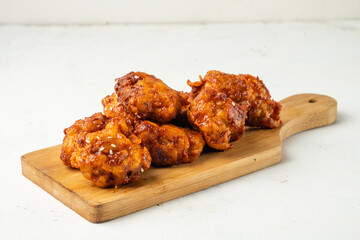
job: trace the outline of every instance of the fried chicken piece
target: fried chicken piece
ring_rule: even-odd
[[[208,146],[218,150],[223,150],[231,148],[233,146],[228,142],[238,140],[243,134],[245,130],[245,122],[247,109],[248,105],[241,105],[236,103],[224,93],[216,91],[212,89],[203,89],[191,102],[187,115],[189,120],[193,127],[201,132]]]
[[[150,154],[146,148],[140,145],[141,141],[134,135],[132,135],[128,138],[120,132],[123,119],[113,117],[103,130],[86,134],[85,145],[81,150],[78,163],[81,171],[86,178],[93,181],[94,184],[99,187],[106,187],[119,186],[137,180],[140,173],[149,168],[151,163],[151,158]]]
[[[140,119],[130,112],[128,110],[122,102],[118,102],[117,96],[114,92],[112,95],[109,95],[102,99],[103,110],[105,115],[110,118],[121,118],[125,120],[121,122],[121,132],[125,134],[126,136],[130,136],[133,132],[138,124],[140,123]]]
[[[281,104],[273,100],[272,100],[269,92],[261,80],[257,76],[256,78],[248,74],[242,74],[236,75],[232,74],[228,74],[213,70],[208,72],[202,79],[200,76],[200,81],[196,82],[192,82],[188,81],[188,85],[192,87],[192,91],[189,97],[189,103],[204,89],[212,89],[215,91],[224,93],[236,103],[243,105],[249,104],[247,116],[246,125],[254,127],[269,128],[275,128],[281,126],[280,116]]]
[[[86,134],[98,131],[103,129],[109,120],[108,118],[101,113],[94,113],[91,117],[87,117],[83,120],[77,120],[73,125],[68,128],[64,129],[65,138],[64,136],[60,157],[64,164],[67,166],[75,168],[79,168],[79,163],[78,165],[79,157],[79,149],[83,148],[85,144],[85,138]]]
[[[207,72],[203,79],[200,75],[200,81],[196,82],[191,82],[188,80],[188,84],[192,89],[188,101],[190,102],[204,89],[211,89],[215,91],[224,93],[234,101],[237,103],[248,101],[249,97],[248,92],[248,86],[238,75],[230,74],[223,73],[219,71],[212,70]]]
[[[64,130],[65,135],[63,143],[60,157],[64,164],[71,167],[80,169],[85,177],[93,181],[96,186],[105,187],[118,186],[136,180],[141,172],[149,168],[151,163],[151,157],[147,149],[139,144],[142,142],[134,135],[130,135],[128,139],[123,133],[123,129],[127,130],[125,118],[109,118],[101,113],[97,113],[82,120],[78,120],[70,127]]]
[[[182,100],[177,92],[169,87],[159,79],[152,75],[141,72],[131,72],[120,78],[116,79],[115,91],[118,97],[119,102],[122,102],[129,111],[143,120],[152,120],[161,123],[169,122],[177,116],[181,109],[181,104]]]
[[[141,139],[142,145],[149,149],[152,160],[152,165],[157,166],[167,166],[193,162],[194,160],[198,158],[202,151],[205,143],[200,133],[191,130],[186,128],[181,128],[171,124],[165,124],[161,126],[149,121],[144,121],[139,125],[135,131],[135,134]]]
[[[246,125],[251,127],[272,128],[276,128],[281,126],[280,113],[282,107],[280,103],[273,100],[268,90],[264,84],[263,81],[256,77],[255,77],[248,74],[244,75],[238,75],[241,77],[248,87],[247,91],[249,98],[249,104],[250,104],[247,116]]]

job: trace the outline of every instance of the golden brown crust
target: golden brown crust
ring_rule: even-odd
[[[96,132],[87,134],[85,147],[83,149],[80,153],[79,167],[86,179],[92,180],[94,184],[100,187],[106,187],[119,186],[137,180],[140,173],[149,168],[151,163],[151,157],[147,149],[140,145],[140,141],[134,134],[128,138],[120,132],[120,119],[113,118],[106,126],[103,130]]]
[[[152,159],[152,165],[157,166],[167,166],[193,162],[194,160],[198,158],[203,149],[205,143],[200,133],[185,128],[181,128],[171,124],[165,124],[161,126],[149,121],[145,121],[136,128],[135,134],[141,139],[142,144],[149,149]]]
[[[207,144],[214,149],[223,150],[231,148],[231,144],[228,142],[236,140],[242,136],[245,130],[245,122],[247,105],[236,104],[232,99],[227,97],[226,94],[209,89],[203,89],[192,101],[189,108],[188,115],[189,122],[193,125],[194,128],[199,130],[204,137]]]
[[[241,77],[248,87],[247,91],[249,98],[249,104],[250,104],[247,116],[246,125],[248,126],[266,128],[276,128],[281,126],[280,113],[282,107],[281,104],[273,100],[268,90],[264,84],[263,81],[256,77],[255,77],[248,74],[244,75],[238,75]]]
[[[112,95],[109,95],[102,99],[103,110],[105,115],[110,118],[120,118],[124,120],[126,120],[121,122],[121,132],[128,136],[132,134],[136,127],[141,121],[141,120],[132,113],[128,111],[128,110],[123,103],[118,101],[117,96],[114,92]]]
[[[242,103],[240,102],[248,101],[249,98],[247,90],[248,88],[247,84],[237,75],[232,74],[228,74],[218,71],[213,70],[207,72],[203,79],[200,75],[200,81],[192,83],[193,82],[188,81],[188,85],[192,87],[192,90],[189,99],[190,102],[199,94],[201,90],[206,89],[211,89],[215,91],[224,93],[234,101],[237,103]]]
[[[243,105],[249,104],[247,116],[246,125],[254,127],[269,128],[275,128],[281,126],[280,116],[281,104],[271,99],[270,93],[263,83],[258,77],[254,77],[248,74],[241,74],[237,75],[224,73],[213,70],[208,72],[202,79],[200,76],[200,81],[196,82],[192,82],[188,81],[188,85],[193,88],[189,97],[190,103],[203,89],[211,89],[215,91],[224,93],[236,103]]]
[[[138,117],[143,120],[151,120],[162,123],[168,122],[175,118],[180,111],[182,99],[177,92],[169,87],[159,79],[151,75],[140,72],[131,72],[126,75],[116,80],[115,90],[118,97],[119,102],[123,102],[127,109]]]
[[[96,113],[90,117],[75,122],[75,124],[65,130],[65,136],[62,147],[61,155],[61,159],[65,165],[80,169],[85,177],[93,181],[96,186],[103,187],[107,187],[118,186],[137,179],[140,172],[145,170],[150,167],[151,157],[147,149],[140,145],[140,140],[134,135],[129,135],[129,138],[122,133],[126,124],[125,119],[119,118],[108,118],[100,113]]]
[[[79,168],[78,162],[79,158],[79,149],[85,146],[85,136],[89,133],[98,131],[103,129],[109,120],[106,116],[102,115],[102,113],[96,113],[91,116],[84,119],[77,120],[73,125],[68,128],[64,130],[65,135],[62,146],[61,153],[60,157],[64,164],[67,166],[75,168]]]
[[[167,166],[192,162],[199,157],[206,142],[210,147],[220,150],[231,148],[230,142],[236,140],[242,136],[245,130],[245,125],[264,128],[274,128],[281,125],[280,116],[281,105],[272,99],[269,92],[261,80],[250,75],[237,75],[224,73],[217,71],[210,71],[197,82],[187,82],[193,88],[190,93],[173,90],[160,80],[153,76],[142,72],[131,72],[120,78],[116,79],[115,93],[107,96],[102,100],[104,114],[96,113],[90,117],[77,121],[71,126],[64,130],[65,135],[61,151],[61,159],[65,165],[80,169],[86,178],[92,180],[94,184],[100,187],[107,187],[118,186],[137,180],[141,172],[149,168],[151,163],[155,166]],[[191,130],[187,127],[192,127],[199,132]],[[164,124],[159,125],[149,120]]]

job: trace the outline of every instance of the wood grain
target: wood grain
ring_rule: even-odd
[[[91,222],[102,222],[112,219],[176,198],[180,197],[267,167],[280,162],[282,141],[292,135],[305,130],[330,124],[336,120],[337,104],[333,98],[327,96],[315,94],[301,94],[289,97],[281,101],[283,108],[281,115],[283,123],[282,127],[277,129],[248,129],[242,138],[234,144],[233,148],[224,152],[206,151],[194,163],[166,168],[151,168],[143,173],[137,182],[123,186],[118,189],[102,189],[95,186],[88,180],[84,178],[79,170],[71,169],[63,165],[59,158],[61,145],[50,147],[23,155],[21,159],[23,175],[45,190],[60,201]]]

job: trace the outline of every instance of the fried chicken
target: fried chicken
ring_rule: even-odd
[[[212,70],[208,72],[202,79],[200,76],[200,81],[191,83],[193,82],[188,81],[188,85],[192,87],[192,91],[189,98],[190,103],[203,89],[211,89],[215,91],[224,93],[236,103],[243,105],[249,104],[247,115],[246,124],[248,126],[264,128],[275,128],[281,126],[280,116],[281,104],[271,99],[270,93],[263,83],[258,77],[254,77],[248,74],[241,74],[237,75],[224,73]]]
[[[130,136],[133,132],[138,124],[141,122],[139,118],[132,113],[128,111],[128,110],[123,103],[118,101],[117,96],[114,92],[112,95],[109,95],[102,99],[103,110],[105,115],[110,118],[114,118],[115,117],[120,118],[125,120],[126,121],[122,121],[121,130],[121,132],[125,134],[126,136]]]
[[[116,79],[115,91],[118,97],[119,102],[122,102],[129,111],[138,117],[143,120],[150,120],[162,123],[167,123],[177,116],[181,109],[182,100],[177,92],[169,87],[159,79],[152,75],[140,72],[131,72],[120,78]]]
[[[103,129],[109,120],[109,119],[101,113],[96,113],[91,116],[84,119],[77,120],[73,125],[68,128],[64,129],[65,138],[64,136],[60,157],[65,165],[74,168],[79,168],[79,163],[78,165],[79,157],[79,150],[85,146],[86,134],[99,131]]]
[[[90,117],[74,122],[76,123],[64,131],[66,135],[64,139],[60,158],[65,165],[75,168],[79,168],[85,177],[93,181],[96,186],[104,187],[118,186],[137,179],[140,172],[150,168],[151,157],[147,149],[140,145],[140,140],[134,135],[130,135],[128,139],[122,132],[126,124],[125,119],[119,118],[108,118],[100,113],[96,113]]]
[[[250,105],[249,106],[246,123],[247,126],[265,128],[276,128],[281,126],[280,113],[282,107],[281,104],[273,100],[268,90],[262,81],[258,77],[254,77],[248,74],[244,75],[237,75],[241,77],[248,87],[247,91],[249,99],[248,100]]]
[[[245,130],[245,124],[247,105],[236,104],[232,99],[227,97],[225,93],[219,92],[212,89],[204,89],[192,100],[187,113],[188,118],[193,127],[202,133],[208,146],[218,150],[223,150],[231,148],[231,144],[229,142],[239,139],[243,134]]]
[[[202,151],[205,143],[200,133],[191,130],[186,128],[181,128],[171,124],[165,124],[161,126],[149,121],[144,121],[136,128],[135,133],[141,140],[143,146],[147,147],[149,149],[152,160],[152,165],[157,166],[165,166],[176,165],[184,163],[190,163],[197,159]]]
[[[248,96],[248,86],[238,75],[230,74],[223,73],[219,71],[211,70],[213,71],[208,71],[204,78],[200,77],[200,81],[196,82],[191,82],[188,80],[188,84],[192,89],[188,101],[191,102],[202,90],[207,89],[211,89],[214,91],[224,93],[234,101],[237,103],[241,102],[248,101],[249,97]]]
[[[193,162],[199,157],[205,144],[217,150],[224,150],[232,147],[231,142],[240,138],[245,130],[245,125],[263,128],[275,128],[281,125],[280,115],[281,105],[272,99],[269,92],[261,80],[257,77],[241,74],[237,75],[224,73],[217,71],[210,71],[197,82],[187,82],[192,88],[190,93],[173,90],[160,80],[152,75],[141,72],[131,72],[120,78],[116,79],[115,92],[102,99],[103,113],[96,113],[82,120],[78,120],[71,126],[64,130],[65,135],[61,151],[61,160],[67,166],[80,169],[84,176],[100,187],[116,187],[138,179],[140,173],[148,169],[151,165],[161,167]]]
[[[121,132],[120,128],[122,119],[117,118],[112,118],[103,130],[96,132],[90,133],[86,135],[85,145],[83,149],[80,153],[79,164],[80,169],[85,177],[86,178],[93,181],[96,186],[103,187],[119,186],[137,180],[140,173],[149,168],[151,163],[151,158],[150,154],[146,148],[140,145],[141,141],[134,135],[132,135],[128,138],[123,134]]]

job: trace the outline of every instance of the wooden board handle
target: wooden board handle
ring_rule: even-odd
[[[280,101],[283,107],[283,109],[281,113],[281,117],[283,124],[280,130],[280,138],[283,140],[292,135],[302,131],[306,130],[331,124],[336,120],[337,110],[337,104],[336,100],[328,96],[316,94],[300,94],[298,95],[294,95],[284,99],[285,100]]]

